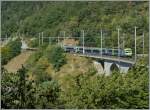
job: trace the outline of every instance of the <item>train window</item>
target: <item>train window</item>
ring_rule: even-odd
[[[114,50],[114,53],[118,53],[118,50]]]
[[[83,48],[79,48],[79,50],[83,50]]]
[[[108,50],[108,52],[112,52],[112,50]]]
[[[73,48],[66,48],[69,49],[75,49]]]
[[[93,50],[93,53],[99,53],[101,51],[97,50]]]
[[[85,52],[91,52],[91,50],[89,49],[85,49]]]
[[[105,51],[106,50],[102,50],[103,54]]]

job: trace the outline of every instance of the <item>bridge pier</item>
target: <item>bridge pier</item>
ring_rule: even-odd
[[[104,70],[102,65],[103,64],[97,61],[93,61],[94,66],[96,69],[99,75],[100,74],[104,74]]]
[[[120,72],[123,73],[127,73],[130,67],[128,66],[121,66],[120,68]]]
[[[25,41],[21,40],[22,46],[21,44],[21,49],[26,50],[28,47],[27,43]]]
[[[121,73],[127,73],[129,69],[132,65],[132,64],[122,62],[118,62],[110,61],[105,60],[104,63],[104,72],[106,75],[107,76],[111,74],[114,68],[115,69],[117,70]]]
[[[108,62],[104,61],[104,72],[106,76],[107,76],[111,74],[111,69],[110,71],[111,66],[113,63],[112,62]]]

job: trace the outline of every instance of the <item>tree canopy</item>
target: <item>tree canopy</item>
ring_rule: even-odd
[[[23,34],[27,37],[38,37],[38,32],[43,32],[44,36],[53,37],[61,36],[61,31],[66,31],[66,36],[81,37],[81,30],[85,30],[85,37],[92,37],[91,39],[87,40],[85,44],[88,45],[92,42],[94,43],[94,46],[99,46],[99,42],[95,42],[100,35],[100,31],[102,28],[104,35],[104,39],[106,43],[103,45],[106,47],[116,47],[118,43],[114,43],[117,41],[117,32],[116,28],[120,27],[120,34],[121,38],[124,34],[125,40],[125,47],[133,48],[134,28],[137,25],[137,37],[140,37],[144,32],[146,37],[145,38],[145,51],[148,51],[148,30],[149,25],[148,21],[149,17],[148,12],[148,2],[144,1],[143,2],[133,1],[119,1],[115,2],[109,1],[90,1],[92,2],[74,1],[70,2],[64,1],[58,2],[54,1],[52,2],[48,1],[42,2],[33,2],[29,1],[19,2],[13,2],[2,1],[2,36],[8,35],[9,36],[13,36],[17,33]],[[137,41],[138,45],[142,45],[140,41]],[[142,50],[138,49],[136,50],[139,52]]]

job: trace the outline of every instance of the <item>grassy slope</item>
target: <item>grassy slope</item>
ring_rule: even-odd
[[[40,71],[40,68],[42,68],[42,72],[39,74],[44,74],[45,71],[47,75],[48,73],[53,79],[58,80],[59,83],[64,90],[67,86],[67,84],[71,83],[71,80],[67,78],[69,77],[67,76],[71,76],[74,77],[80,74],[83,74],[87,72],[94,67],[92,62],[93,61],[84,57],[80,57],[72,54],[66,54],[67,62],[66,64],[61,67],[60,71],[56,72],[53,68],[49,61],[48,62],[48,58],[44,56],[42,56],[35,61],[33,60],[35,56],[36,54],[37,56],[37,53],[35,54],[30,57],[26,63],[27,65],[31,65],[27,67],[29,67],[29,73],[28,71],[29,77],[29,79],[32,80],[36,80],[37,75],[39,75],[36,73]]]
[[[90,70],[93,66],[92,62],[90,62],[92,61],[88,59],[83,57],[76,56],[69,54],[66,55],[67,60],[67,64],[66,64],[61,68],[59,72],[55,72],[50,65],[47,69],[46,68],[47,73],[51,75],[54,79],[57,79],[58,81],[62,86],[62,88],[66,88],[67,86],[71,81],[71,80],[66,77],[68,76],[72,76],[72,77],[76,76],[80,74],[83,74],[89,71],[89,68]]]
[[[30,56],[33,52],[29,51],[25,52],[23,52],[14,58],[9,61],[7,65],[4,66],[4,69],[5,67],[8,71],[9,72],[17,72],[17,70],[21,68],[23,63],[24,65],[26,61]]]

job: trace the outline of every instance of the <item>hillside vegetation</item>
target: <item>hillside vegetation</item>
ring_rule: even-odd
[[[58,56],[59,52],[63,53],[62,52],[62,50],[58,50],[58,47],[54,46],[46,46],[48,47],[44,47],[40,50],[29,57],[28,61],[26,62],[26,66],[29,70],[28,75],[29,73],[29,79],[39,81],[45,74],[48,77],[52,77],[54,79],[58,80],[58,82],[62,84],[62,87],[67,86],[68,80],[65,79],[66,76],[76,76],[80,74],[83,74],[87,72],[91,69],[94,69],[94,67],[91,60],[83,57],[76,56],[69,54],[63,54],[59,56],[63,56],[64,57],[56,57],[58,58],[56,59],[52,56]],[[53,64],[56,64],[60,66],[59,69]],[[43,48],[47,48],[44,50],[43,52]],[[42,51],[42,52],[40,55],[39,52]],[[55,60],[51,60],[52,57]],[[35,56],[39,55],[38,58],[37,57]],[[51,52],[52,50],[53,52],[53,53]],[[36,58],[37,58],[37,60],[35,60]],[[63,63],[62,61],[63,59]],[[33,65],[35,66],[32,66]]]
[[[138,63],[131,68],[126,75],[114,70],[108,77],[104,74],[97,74],[98,72],[94,67],[92,59],[71,54],[65,52],[59,45],[55,45],[55,40],[52,45],[47,45],[46,40],[45,40],[43,45],[38,46],[38,39],[31,40],[32,37],[38,38],[38,33],[43,31],[44,35],[52,37],[63,36],[62,30],[66,32],[66,36],[81,38],[81,30],[85,30],[85,41],[86,46],[100,46],[100,29],[103,29],[104,35],[103,46],[113,48],[117,46],[117,32],[116,28],[120,26],[120,38],[125,34],[125,47],[131,47],[134,51],[134,26],[137,26],[137,39],[138,54],[142,51],[141,45],[142,43],[140,38],[143,33],[145,34],[145,53],[148,52],[148,2],[130,2],[132,1],[122,2],[118,1],[114,2],[84,2],[80,1],[76,2],[63,1],[59,2],[29,2],[25,1],[21,2],[14,2],[2,1],[2,38],[6,34],[10,37],[16,36],[16,34],[27,38],[31,46],[35,47],[39,46],[38,50],[33,53],[19,70],[13,74],[12,74],[1,66],[2,79],[1,84],[1,108],[6,109],[80,109],[149,109],[149,92],[148,83],[149,77],[147,65],[148,58],[143,59],[138,59]],[[18,49],[15,45],[21,45],[16,43],[14,46],[14,50],[18,50],[14,56],[20,54],[20,48]],[[5,51],[1,53],[7,56],[9,52]]]
[[[61,52],[61,50],[58,51],[56,47],[54,51],[51,46],[45,47],[44,45],[41,49],[31,55],[26,64],[25,68],[23,67],[15,74],[11,74],[2,68],[2,108],[34,108],[39,109],[62,108],[71,109],[69,108],[95,109],[93,108],[102,109],[119,109],[124,108],[128,109],[131,108],[148,109],[148,105],[149,103],[148,99],[149,95],[148,88],[148,70],[145,65],[141,66],[135,65],[127,74],[123,74],[114,71],[111,75],[107,76],[103,74],[98,75],[92,64],[90,59],[85,58],[71,55]],[[55,69],[54,62],[48,59],[51,57],[49,51],[53,50],[55,54],[60,56],[64,55],[65,61],[67,63],[58,62],[63,58],[61,57],[55,60],[55,64],[62,64],[58,71]]]
[[[20,39],[18,39],[14,41],[10,41],[8,44],[3,47],[1,47],[1,57],[2,55],[1,60],[1,64],[3,65],[7,64],[9,60],[10,60],[21,53],[21,43]]]
[[[16,33],[20,33],[26,37],[38,37],[38,32],[43,32],[45,36],[49,37],[52,36],[56,37],[59,36],[64,36],[62,31],[66,31],[66,36],[81,37],[81,30],[85,30],[85,37],[90,37],[85,39],[85,44],[89,46],[100,46],[100,29],[102,29],[104,34],[104,38],[103,47],[117,47],[117,28],[120,27],[120,36],[125,38],[125,47],[131,47],[134,51],[134,27],[137,26],[137,38],[141,37],[144,31],[145,37],[145,51],[148,52],[148,29],[149,25],[148,20],[148,2],[128,1],[106,2],[102,1],[96,2],[82,2],[84,1],[76,2],[69,2],[65,1],[57,2],[8,2],[2,1],[2,36],[8,35],[11,36],[15,35]],[[139,48],[137,49],[138,53],[142,53],[141,47],[142,43],[140,38],[137,42]],[[122,43],[122,39],[121,37],[120,43]]]

